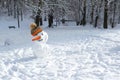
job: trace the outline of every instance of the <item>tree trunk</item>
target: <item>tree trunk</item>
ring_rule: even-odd
[[[14,18],[16,18],[16,11],[17,13],[16,8],[16,0],[14,0]]]
[[[80,0],[79,0],[78,4],[79,2],[78,6],[79,4],[78,9],[78,20],[76,22],[77,27],[79,24],[80,26]]]
[[[84,0],[83,13],[83,17],[81,21],[81,25],[86,25],[86,0]]]
[[[99,16],[97,15],[95,18],[95,24],[94,26],[96,29],[97,25]]]
[[[106,29],[108,28],[108,22],[107,24],[108,18],[108,5],[107,7],[108,1],[107,0],[103,0],[105,1],[104,10],[104,17],[103,28]]]
[[[91,0],[92,6],[92,10],[90,14],[91,19],[90,24],[93,24],[94,12],[94,4],[93,0]]]
[[[43,11],[41,11],[42,5],[42,0],[39,0],[38,9],[39,7],[38,12],[39,17],[40,15],[39,19],[40,25],[43,25],[42,16],[41,12]]]
[[[40,16],[40,26],[42,26],[43,25],[42,16]]]
[[[48,16],[48,26],[49,28],[53,27],[53,16],[54,15],[50,14]]]
[[[21,21],[23,21],[23,12],[21,7]]]
[[[116,3],[114,1],[114,8],[113,15],[112,26],[110,27],[114,28],[115,26],[115,15],[116,7]]]
[[[9,2],[11,1],[7,1],[7,4],[8,16],[10,16],[10,6]]]
[[[18,24],[18,28],[20,28],[20,23],[19,14],[19,10],[17,6],[17,16]]]

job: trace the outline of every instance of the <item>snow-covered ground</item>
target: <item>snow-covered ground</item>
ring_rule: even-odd
[[[8,25],[17,25],[17,21],[11,20],[4,20],[4,18],[2,18],[0,24],[0,80],[120,80],[120,28],[103,30],[105,29],[95,29],[90,26],[83,27],[81,26],[61,26],[53,28],[48,29],[50,28],[43,27],[44,30],[48,33],[49,37],[49,38],[46,44],[45,43],[31,42],[32,36],[30,35],[30,31],[29,26],[32,21],[33,20],[28,19],[23,22],[21,22],[21,28],[11,29],[8,28]],[[116,26],[119,27],[120,25]]]

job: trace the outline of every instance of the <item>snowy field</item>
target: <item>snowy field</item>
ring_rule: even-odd
[[[30,34],[29,24],[33,21],[29,19],[21,23],[21,28],[11,29],[8,28],[9,25],[17,25],[17,21],[0,19],[0,80],[120,80],[120,29],[120,25],[117,26],[117,28],[104,30],[105,29],[95,29],[90,26],[82,27],[84,26],[61,26],[53,28],[48,29],[50,28],[43,27],[44,30],[48,33],[49,37],[47,43],[43,43],[33,42],[31,41],[32,37]]]

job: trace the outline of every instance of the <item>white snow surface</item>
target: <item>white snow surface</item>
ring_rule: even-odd
[[[0,80],[120,80],[120,30],[119,25],[114,29],[108,29],[104,30],[104,29],[93,28],[89,25],[84,27],[82,26],[60,26],[53,28],[47,28],[46,25],[43,25],[43,30],[47,32],[49,36],[47,43],[37,42],[31,42],[32,36],[30,35],[30,31],[29,26],[32,21],[31,19],[27,19],[22,22],[21,23],[21,28],[11,29],[8,28],[8,26],[16,26],[17,28],[17,22],[18,21],[1,18],[3,19],[0,19]]]

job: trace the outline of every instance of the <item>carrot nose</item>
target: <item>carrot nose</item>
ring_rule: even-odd
[[[32,41],[40,40],[41,38],[41,36],[37,36],[33,38]]]

